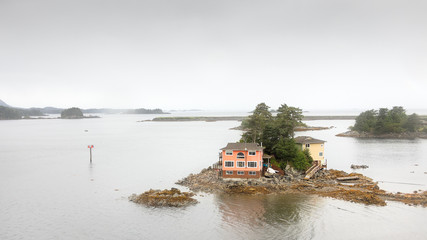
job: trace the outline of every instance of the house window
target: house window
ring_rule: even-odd
[[[254,171],[249,171],[249,175],[256,175],[256,172]]]
[[[321,145],[322,149],[324,145],[322,143]]]
[[[319,156],[323,156],[323,152],[319,152]]]
[[[310,147],[310,144],[305,144],[305,147],[308,148]]]
[[[243,153],[241,152],[240,151],[237,155],[237,158],[240,159],[244,159],[245,157]]]
[[[244,171],[237,171],[237,174],[240,175],[244,175]]]
[[[225,167],[234,167],[234,161],[225,161],[224,164]]]
[[[256,168],[257,166],[257,162],[253,161],[254,162],[248,162],[248,167],[251,168]]]
[[[256,151],[249,151],[249,156],[255,156],[256,155]]]
[[[246,167],[245,166],[245,162],[243,161],[237,161],[237,167],[242,168]]]
[[[225,153],[225,155],[230,156],[234,155],[233,154],[233,151],[231,150],[227,150]]]
[[[226,175],[233,175],[233,171],[226,171]]]

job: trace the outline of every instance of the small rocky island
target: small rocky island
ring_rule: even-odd
[[[79,119],[84,118],[83,112],[78,108],[74,107],[62,111],[61,114],[61,118],[64,119]]]
[[[141,204],[152,207],[183,207],[194,204],[195,204],[199,201],[191,197],[196,194],[188,192],[182,192],[178,189],[174,188],[169,189],[171,190],[153,190],[151,189],[139,195],[134,194],[129,197],[129,200],[136,203]]]
[[[84,116],[82,111],[81,109],[76,107],[71,107],[73,108],[66,109],[61,112],[61,119],[74,119],[91,118],[99,118],[99,116]]]
[[[299,128],[303,131],[324,129],[315,127],[309,127],[302,123],[303,118],[301,109],[282,104],[277,110],[276,116],[272,116],[268,106],[264,103],[260,103],[256,107],[253,114],[243,119],[240,128],[243,132],[240,142],[236,143],[230,143],[224,148],[219,162],[197,174],[191,174],[175,183],[186,187],[194,193],[201,192],[216,194],[286,194],[293,193],[312,194],[325,197],[329,197],[369,205],[385,206],[387,201],[398,201],[411,205],[427,206],[427,191],[418,190],[411,193],[390,193],[379,188],[378,183],[360,173],[348,173],[337,170],[325,170],[327,164],[323,164],[323,145],[324,141],[305,136],[294,137],[294,132]],[[407,116],[404,109],[400,107],[396,107],[390,110],[384,109],[368,111],[358,116],[353,131],[368,132],[375,135],[391,133],[412,133],[427,132],[427,129],[420,118],[415,114]],[[151,190],[139,196],[131,196],[131,201],[140,201],[149,206],[174,206],[174,197],[182,196],[177,193]],[[223,166],[233,170],[235,160],[244,159],[252,152],[252,156],[264,156],[264,152],[272,171],[262,169],[256,160],[252,171],[246,174],[244,170],[236,170],[238,175],[234,175],[234,170],[224,171]],[[189,118],[159,118],[154,121],[207,121],[220,120],[199,117]],[[353,169],[368,168],[364,165],[353,165]],[[230,166],[225,166],[225,160],[221,161],[226,155]],[[311,152],[311,149],[318,149],[317,152]],[[302,149],[308,145],[309,149]],[[242,152],[249,152],[247,156]],[[256,145],[261,143],[265,145]]]
[[[335,135],[337,136],[344,137],[367,138],[399,139],[409,139],[422,138],[427,139],[427,116],[419,116],[416,114],[407,115],[406,110],[402,107],[393,107],[392,109],[382,108],[378,110],[369,110],[361,113],[356,119],[355,125],[351,127],[349,131]]]

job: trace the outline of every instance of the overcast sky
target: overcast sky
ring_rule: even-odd
[[[261,0],[257,1],[243,0],[137,0],[133,1],[119,0],[0,0],[0,98],[10,105],[22,107],[38,107],[51,106],[62,107],[161,108],[166,109],[249,110],[262,101],[275,108],[284,103],[306,109],[339,109],[352,108],[367,109],[400,105],[409,108],[427,108],[427,0],[382,1],[368,0]]]

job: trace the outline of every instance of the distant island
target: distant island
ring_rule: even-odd
[[[178,122],[197,121],[204,121],[208,122],[223,121],[241,121],[248,117],[234,116],[227,116],[217,117],[195,116],[193,117],[187,116],[185,117],[158,117],[154,118],[151,120],[147,120],[145,121],[165,122]]]
[[[9,105],[4,101],[0,100],[0,120],[5,120],[28,119],[35,119],[31,117],[38,117],[37,119],[43,118],[49,114],[62,114],[62,112],[69,109],[52,107],[36,108],[23,108],[13,107]],[[101,108],[93,108],[91,109],[78,109],[84,114],[96,113],[109,114],[169,114],[168,112],[164,112],[163,110],[158,108],[154,109],[139,108],[137,109],[123,109]],[[94,116],[87,116],[92,118]],[[87,117],[82,116],[86,119]]]
[[[81,109],[74,107],[62,111],[61,114],[61,118],[64,119],[79,119],[84,118],[84,116],[81,110]]]
[[[421,117],[416,114],[407,115],[405,109],[400,106],[396,106],[391,109],[381,108],[378,110],[369,110],[361,113],[356,119],[355,126],[350,127],[350,131],[336,135],[339,136],[346,137],[369,138],[402,138],[406,139],[421,138],[427,138],[427,117],[423,116]]]
[[[139,109],[132,109],[127,111],[126,113],[131,114],[170,114],[166,112],[163,112],[163,110],[158,108],[154,109],[149,109],[141,108]]]
[[[191,117],[187,116],[183,117],[178,117],[174,116],[176,117],[158,117],[154,118],[151,120],[146,120],[144,121],[166,122],[176,122],[197,121],[204,121],[208,122],[223,121],[243,121],[243,120],[248,118],[248,116],[197,116]],[[357,117],[355,116],[304,116],[303,115],[302,120],[303,121],[325,120],[353,120]]]

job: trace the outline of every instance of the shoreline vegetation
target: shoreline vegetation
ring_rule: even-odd
[[[284,175],[275,174],[269,178],[253,179],[223,179],[219,177],[216,169],[210,167],[197,174],[191,174],[175,183],[183,186],[194,192],[201,192],[215,194],[288,194],[293,193],[312,194],[324,197],[328,197],[368,205],[387,206],[386,201],[398,201],[413,206],[420,206],[427,207],[427,191],[414,191],[414,193],[391,193],[379,188],[378,183],[367,177],[358,173],[347,173],[343,171],[333,170],[322,170],[316,173],[312,179],[304,180],[304,173],[291,168],[286,169]]]

